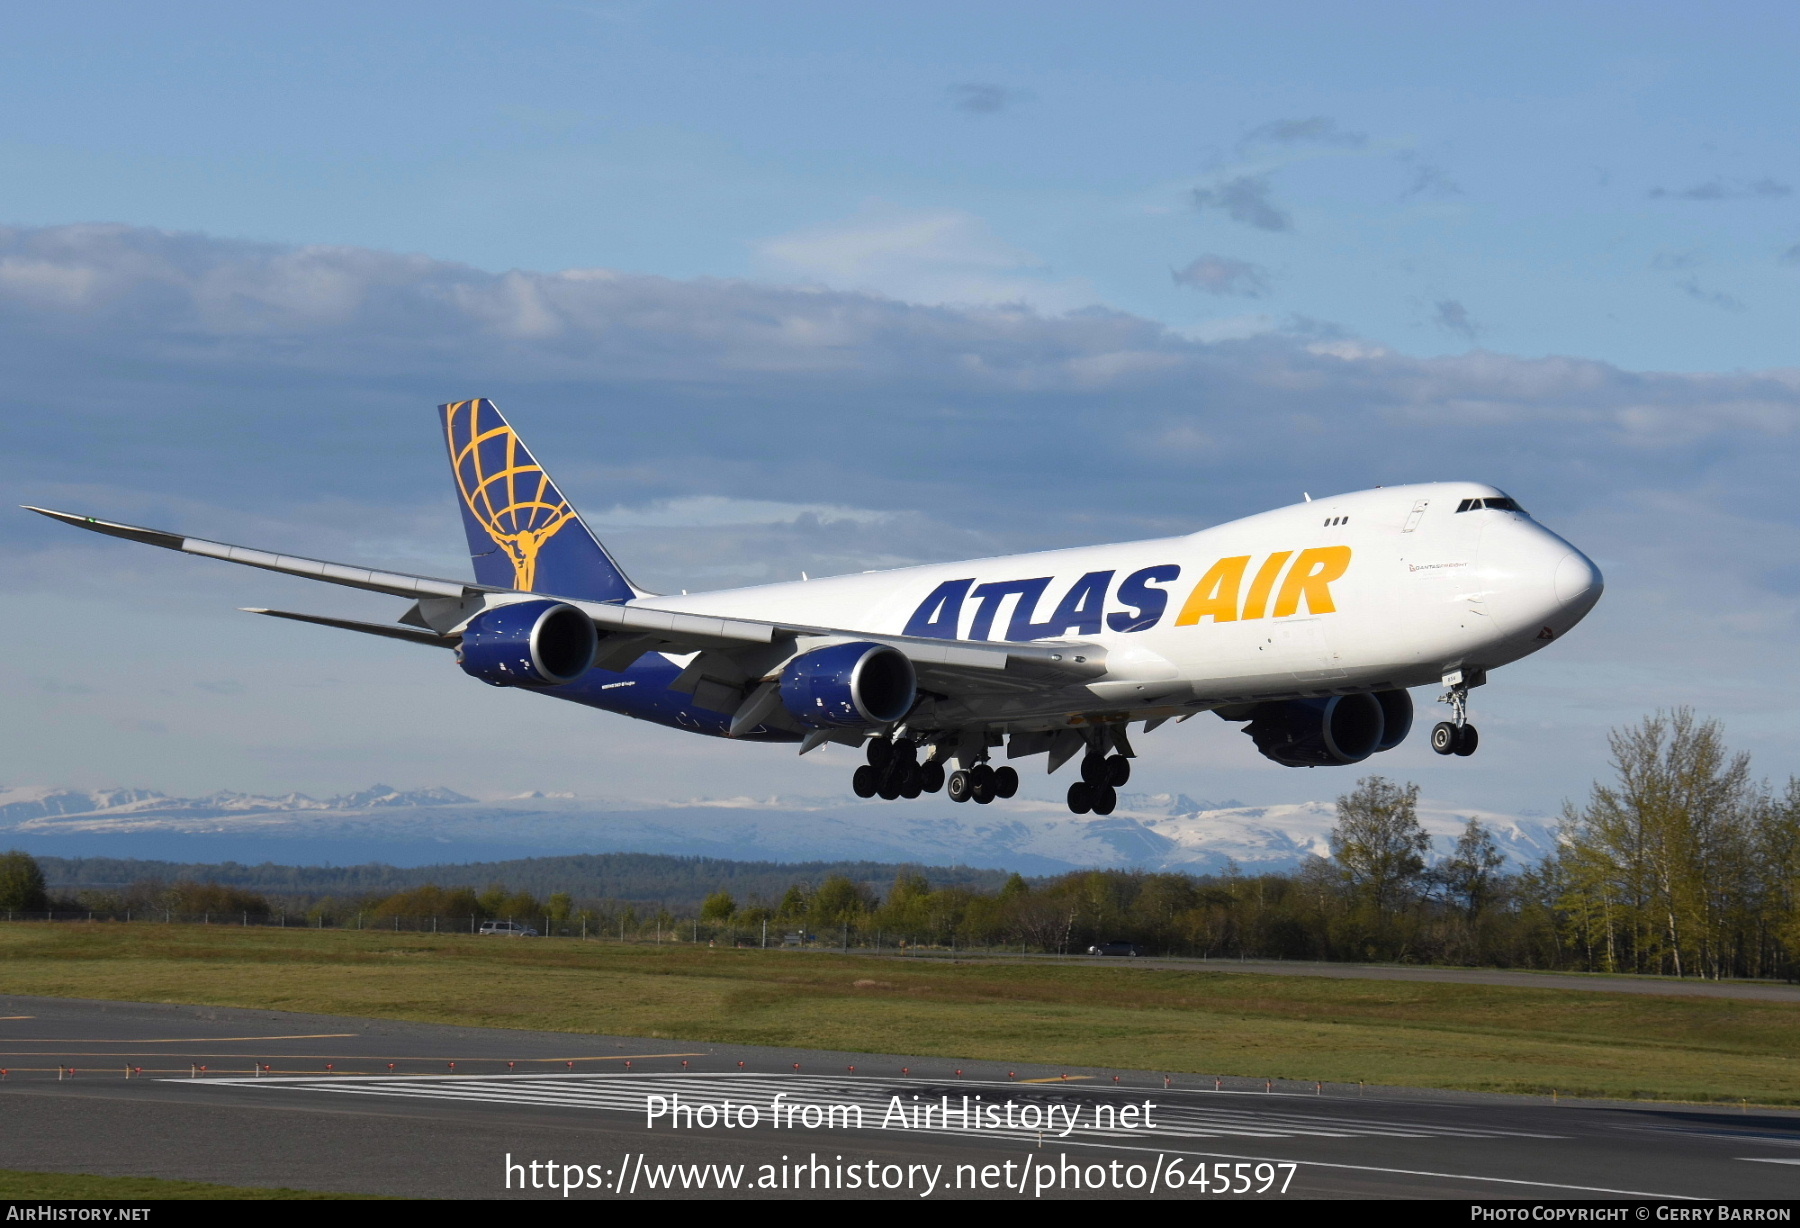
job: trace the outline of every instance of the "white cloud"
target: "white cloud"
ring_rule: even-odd
[[[758,257],[772,276],[809,280],[835,289],[871,292],[917,303],[973,305],[1025,304],[1044,311],[1063,311],[1095,302],[1099,295],[1084,280],[1057,278],[1043,259],[996,236],[980,217],[958,210],[911,210],[872,200],[853,219],[773,237],[759,245]]]
[[[593,529],[685,528],[712,528],[730,526],[791,524],[808,516],[823,522],[847,521],[870,525],[890,519],[891,513],[842,506],[797,504],[763,500],[725,498],[720,496],[697,496],[658,502],[640,507],[617,506],[597,513],[584,513],[584,518]]]
[[[1184,267],[1171,271],[1175,283],[1216,295],[1236,295],[1246,297],[1261,297],[1269,291],[1268,270],[1252,263],[1214,254],[1207,254],[1197,257]]]

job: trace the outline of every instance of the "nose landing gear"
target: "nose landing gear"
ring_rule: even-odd
[[[1478,731],[1473,725],[1465,724],[1459,727],[1446,720],[1435,725],[1431,734],[1431,747],[1437,753],[1443,755],[1453,754],[1466,757],[1473,754],[1479,743]]]
[[[1439,701],[1452,706],[1452,720],[1437,723],[1431,731],[1430,742],[1433,750],[1440,755],[1471,756],[1479,746],[1479,735],[1475,727],[1469,723],[1467,714],[1468,692],[1471,687],[1485,681],[1485,670],[1454,671],[1443,678],[1447,689]]]

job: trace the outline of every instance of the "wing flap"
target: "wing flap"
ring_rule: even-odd
[[[573,601],[600,629],[649,636],[678,653],[707,649],[769,644],[798,633],[773,623],[688,614],[656,608],[585,601]]]

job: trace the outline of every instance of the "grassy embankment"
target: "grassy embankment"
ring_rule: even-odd
[[[16,923],[0,926],[0,992],[273,1009],[442,1023],[1133,1069],[1589,1096],[1800,1104],[1800,1004],[1418,982],[1389,982],[1113,967],[906,960],[810,953],[359,932],[186,926]]]
[[[284,1188],[254,1188],[225,1186],[199,1182],[130,1177],[110,1177],[79,1174],[46,1173],[0,1170],[0,1199],[76,1201],[189,1200],[321,1200],[366,1199],[366,1195],[311,1192]]]

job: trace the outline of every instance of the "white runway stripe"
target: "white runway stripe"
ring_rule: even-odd
[[[766,1125],[771,1105],[784,1092],[786,1106],[833,1105],[861,1107],[867,1128],[877,1127],[897,1094],[906,1111],[941,1106],[940,1095],[950,1095],[949,1132],[960,1133],[961,1096],[982,1096],[981,1105],[1014,1101],[1019,1104],[1082,1106],[1074,1137],[1146,1139],[1146,1132],[1099,1124],[1090,1106],[1156,1101],[1154,1137],[1173,1139],[1234,1138],[1548,1138],[1557,1136],[1507,1130],[1441,1126],[1426,1121],[1379,1119],[1321,1099],[1299,1110],[1296,1097],[1277,1097],[1268,1105],[1245,1103],[1253,1097],[1226,1093],[1213,1105],[1207,1093],[1159,1093],[1155,1090],[1010,1083],[923,1084],[918,1081],[809,1075],[573,1074],[569,1075],[296,1077],[209,1079],[204,1084],[495,1105],[552,1107],[645,1114],[647,1096],[679,1097],[684,1104],[756,1105]],[[983,1137],[1036,1139],[1037,1128],[981,1129]],[[945,1130],[940,1113],[933,1113],[928,1128]],[[169,1081],[194,1087],[192,1079]]]

